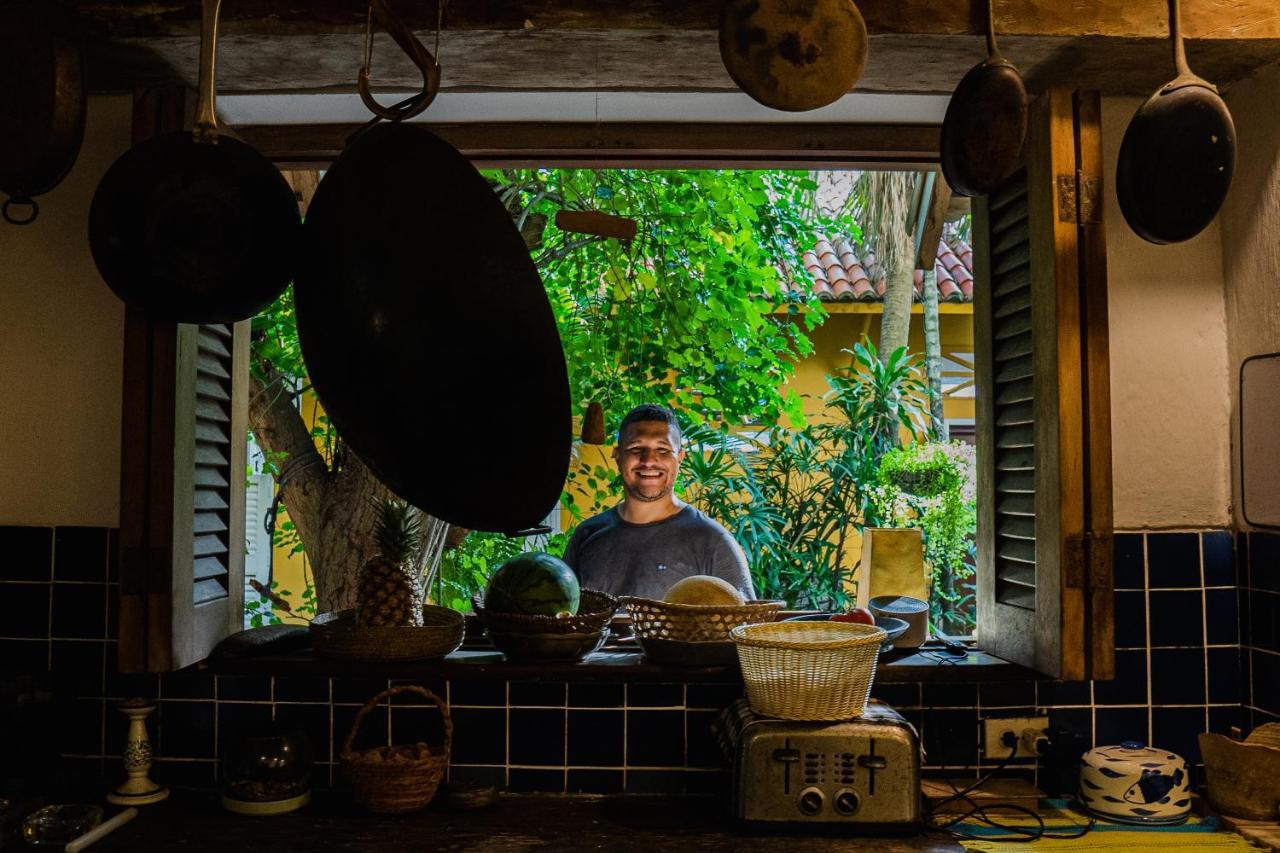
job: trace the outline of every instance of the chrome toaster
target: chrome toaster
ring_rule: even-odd
[[[798,722],[762,716],[753,712],[744,698],[723,710],[716,724],[717,738],[732,768],[731,813],[745,821],[854,825],[868,831],[913,831],[919,828],[921,817],[920,747],[916,730],[897,712],[885,704],[870,702],[861,718],[837,722]]]

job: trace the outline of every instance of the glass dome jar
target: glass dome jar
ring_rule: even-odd
[[[227,810],[242,814],[263,815],[282,814],[296,810],[309,802],[312,761],[312,750],[307,738],[295,728],[274,723],[248,730],[232,743],[222,758],[222,804]]]

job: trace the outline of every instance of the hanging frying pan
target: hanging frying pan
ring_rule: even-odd
[[[124,302],[147,309],[153,316],[186,323],[222,323],[246,319],[268,306],[290,282],[301,225],[295,196],[276,167],[250,146],[217,132],[215,113],[215,52],[220,0],[203,0],[198,112],[192,132],[171,133],[133,146],[107,170],[92,200],[89,218],[90,248],[102,278]]]
[[[1000,54],[995,38],[992,0],[987,0],[986,34],[988,58],[965,73],[950,99],[941,130],[940,150],[942,172],[953,193],[973,197],[990,194],[1007,179],[1017,167],[1027,127],[1027,98],[1023,80],[1017,69]]]
[[[70,171],[78,155],[84,135],[86,100],[83,48],[76,25],[60,6],[50,0],[0,0],[0,129],[0,192],[9,197],[0,204],[0,217],[12,224],[30,224],[40,211],[33,197],[49,192],[59,184]]]
[[[572,427],[567,372],[557,327],[542,283],[514,221],[483,177],[457,150],[421,126],[398,122],[373,126],[355,137],[326,173],[308,209],[295,293],[298,330],[308,374],[326,413],[346,443],[392,491],[432,515],[470,529],[507,532],[536,525],[557,504],[569,468]],[[414,37],[380,0],[373,5],[389,31]]]
[[[1148,242],[1163,244],[1185,241],[1202,231],[1218,212],[1230,186],[1235,163],[1235,131],[1232,118],[1216,87],[1194,74],[1188,67],[1181,34],[1179,0],[1169,0],[1170,31],[1177,77],[1151,94],[1131,119],[1121,145],[1116,176],[1117,197],[1123,215],[1133,231]]]
[[[862,15],[851,0],[726,0],[720,18],[719,41],[722,60],[730,76],[743,91],[765,106],[785,111],[804,111],[826,106],[851,90],[863,71],[867,55],[867,31]]]

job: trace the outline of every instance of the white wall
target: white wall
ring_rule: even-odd
[[[123,306],[97,275],[87,244],[87,211],[92,194],[104,171],[129,144],[131,98],[119,96],[90,99],[85,142],[73,172],[55,191],[38,199],[42,211],[34,224],[20,228],[0,221],[0,524],[118,525],[119,483]]]

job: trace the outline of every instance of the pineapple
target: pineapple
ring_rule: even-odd
[[[422,528],[421,513],[404,501],[385,499],[378,504],[379,515],[375,531],[379,552],[365,564],[359,581],[356,620],[359,626],[421,626],[423,600],[414,559],[422,543]]]

